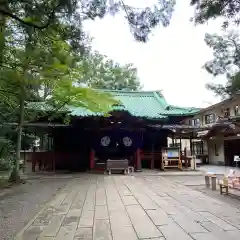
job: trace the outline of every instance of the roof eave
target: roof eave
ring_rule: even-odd
[[[133,117],[144,119],[151,120],[157,120],[155,121],[161,120],[165,120],[169,117],[165,116],[153,117],[138,115],[136,115],[132,114],[129,112],[129,114]],[[84,115],[80,114],[82,115],[72,114],[71,113],[69,114],[73,117],[79,117],[83,118],[88,117],[106,117],[106,118],[109,116],[103,116],[106,114],[102,113],[96,113],[92,112],[94,113]],[[110,113],[106,113],[109,114],[111,115],[111,112],[108,112]],[[128,112],[128,111],[124,111],[127,112]]]
[[[184,116],[188,117],[189,116],[190,117],[195,115],[199,113],[197,112],[195,113],[181,113],[177,114],[173,113],[161,113],[161,115],[172,116]]]

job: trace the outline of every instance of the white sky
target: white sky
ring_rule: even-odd
[[[225,82],[224,78],[214,78],[205,71],[202,67],[205,62],[211,59],[212,55],[212,50],[205,45],[204,36],[206,32],[211,33],[220,32],[220,21],[209,22],[207,25],[194,26],[189,20],[193,13],[194,9],[188,5],[191,0],[177,0],[177,4],[175,10],[170,26],[166,28],[158,27],[153,31],[149,41],[145,43],[136,42],[131,34],[127,23],[121,14],[114,17],[108,16],[101,20],[85,22],[85,28],[93,38],[93,48],[122,64],[127,63],[133,63],[138,70],[138,75],[143,86],[143,90],[162,90],[165,97],[168,103],[180,106],[205,107],[212,103],[219,101],[212,93],[205,88],[205,83],[214,81],[217,83]],[[134,6],[137,0],[128,0]],[[146,6],[146,0],[138,0],[140,2]]]

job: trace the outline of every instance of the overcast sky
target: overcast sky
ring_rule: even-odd
[[[168,103],[180,106],[185,106],[204,107],[219,100],[209,91],[205,87],[205,83],[214,81],[218,83],[224,82],[224,78],[214,78],[205,71],[202,67],[204,63],[212,58],[212,51],[206,45],[204,41],[205,32],[212,33],[220,32],[220,21],[209,22],[207,25],[194,26],[189,20],[193,13],[194,9],[188,5],[191,0],[178,0],[176,7],[170,26],[166,28],[158,27],[153,31],[149,41],[146,43],[139,43],[134,40],[129,30],[129,27],[121,14],[114,17],[108,16],[102,20],[90,21],[85,23],[85,28],[93,38],[93,48],[115,60],[120,63],[133,63],[138,70],[138,75],[143,86],[143,90],[162,90],[165,97]],[[127,0],[134,3],[140,2],[146,6],[146,0]]]

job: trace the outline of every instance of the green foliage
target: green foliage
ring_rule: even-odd
[[[222,74],[226,74],[227,77],[230,77],[237,72],[240,71],[240,38],[238,33],[231,31],[233,32],[229,32],[222,35],[212,34],[206,34],[205,39],[206,44],[213,50],[213,59],[205,64],[205,67],[207,71],[215,76]]]
[[[1,137],[0,138],[0,171],[7,171],[12,169],[13,165],[13,145],[11,141],[5,138]]]
[[[5,59],[9,67],[4,67],[0,68],[0,78],[1,82],[0,87],[7,99],[11,99],[13,106],[18,106],[20,98],[25,100],[23,101],[34,101],[33,95],[40,97],[39,93],[42,89],[42,86],[47,86],[49,95],[44,96],[44,100],[49,104],[51,104],[55,112],[62,109],[66,105],[83,106],[93,111],[107,111],[110,105],[113,101],[110,96],[92,90],[87,88],[82,88],[73,84],[80,78],[82,73],[79,68],[75,68],[76,64],[74,64],[75,58],[70,56],[71,50],[70,46],[66,43],[61,41],[51,41],[39,38],[34,39],[34,35],[33,38],[37,43],[31,49],[31,54],[27,52],[28,48],[19,48],[15,47],[15,53],[14,63]],[[13,69],[10,66],[14,64],[17,67]],[[27,108],[24,115],[28,114]],[[10,47],[5,51],[11,51]],[[31,116],[26,116],[31,119]],[[9,89],[11,90],[12,94],[10,93]]]
[[[81,70],[82,74],[77,81],[81,84],[82,83],[92,88],[99,89],[122,90],[140,90],[140,82],[137,75],[137,69],[131,64],[121,65],[109,59],[105,56],[98,53],[99,52],[94,52],[85,57],[81,59],[79,67]]]
[[[3,137],[0,137],[0,158],[4,158],[10,156],[14,149],[13,147],[13,143],[8,139]]]
[[[8,18],[4,27],[5,32],[3,48],[0,51],[1,55],[0,74],[0,85],[1,105],[4,111],[1,117],[3,121],[4,128],[6,124],[7,109],[10,110],[10,116],[18,124],[16,133],[10,131],[6,133],[0,132],[0,136],[7,137],[15,142],[16,152],[16,160],[13,171],[11,175],[11,181],[19,180],[19,173],[20,153],[24,121],[30,121],[34,118],[25,106],[25,101],[37,101],[42,100],[42,94],[41,90],[44,90],[44,99],[51,103],[56,112],[67,103],[72,104],[78,104],[87,106],[93,110],[106,109],[101,104],[105,104],[110,98],[89,91],[85,89],[77,88],[72,84],[80,72],[75,68],[76,60],[79,56],[79,47],[81,43],[79,39],[72,39],[79,42],[79,46],[73,45],[73,41],[70,41],[71,36],[63,34],[69,33],[69,29],[73,25],[67,20],[67,16],[63,16],[61,20],[64,24],[52,18],[51,26],[41,28],[41,31],[34,31],[34,28],[39,29],[41,19],[29,15],[35,11],[30,4],[22,5],[22,2],[18,4],[13,1],[15,5],[9,5],[8,13],[4,13]],[[16,6],[16,15],[19,11],[20,16],[10,14],[10,8]],[[2,17],[1,13],[2,9],[0,4],[0,17]],[[27,23],[25,21],[27,15]],[[55,1],[52,1],[53,5]]]
[[[84,1],[76,0],[44,0],[40,1],[34,0],[33,1],[25,0],[20,1],[16,0],[9,0],[7,1],[1,1],[0,8],[0,13],[4,18],[8,18],[15,23],[30,27],[40,31],[52,27],[56,28],[57,33],[64,37],[68,38],[70,43],[73,48],[81,49],[81,45],[79,45],[79,35],[82,23],[85,20],[94,20],[97,18],[102,18],[109,14],[114,15],[117,13],[122,12],[129,23],[130,30],[138,41],[147,41],[151,29],[160,24],[165,27],[169,24],[175,4],[175,0],[158,0],[156,4],[149,5],[143,8],[137,8],[127,4],[122,0],[113,0],[109,1],[103,0],[82,0]],[[66,23],[65,28],[60,27],[59,22]]]
[[[236,24],[240,24],[240,4],[239,0],[217,0],[213,1],[205,0],[191,0],[191,5],[195,6],[196,10],[195,14],[194,21],[201,24],[211,19],[214,19],[219,17],[223,17],[224,21],[223,25],[224,27],[228,27],[230,22],[232,22]]]
[[[57,83],[54,89],[53,93],[51,97],[47,103],[49,103],[53,105],[56,110],[56,108],[60,110],[65,106],[67,105],[79,107],[83,107],[95,112],[107,112],[110,110],[110,106],[116,102],[111,96],[105,93],[98,92],[88,88],[79,87],[78,85],[74,85],[74,82],[71,82],[67,76],[65,79],[63,79]]]
[[[223,99],[229,98],[229,97],[234,95],[235,94],[240,91],[240,72],[237,73],[237,74],[228,79],[227,83],[225,84],[213,84],[215,83],[208,84],[206,85],[207,89],[208,89],[214,92],[215,94],[215,95],[219,96]]]
[[[205,69],[211,74],[215,76],[221,75],[225,75],[228,80],[226,84],[207,84],[206,87],[217,95],[223,98],[227,98],[235,93],[240,90],[240,79],[239,75],[240,71],[240,39],[239,34],[233,31],[222,35],[212,34],[206,34],[205,41],[208,46],[213,49],[213,59],[209,61],[205,64]]]

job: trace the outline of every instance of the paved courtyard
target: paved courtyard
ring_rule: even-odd
[[[200,240],[214,240],[218,239],[223,240],[240,239],[240,209],[231,205],[216,199],[176,182],[174,182],[161,176],[136,176],[114,175],[109,176],[105,175],[90,175],[85,174],[78,178],[73,179],[51,202],[47,204],[43,210],[37,214],[17,236],[17,240],[89,240],[135,240],[139,239],[172,240],[189,240],[193,239]]]

